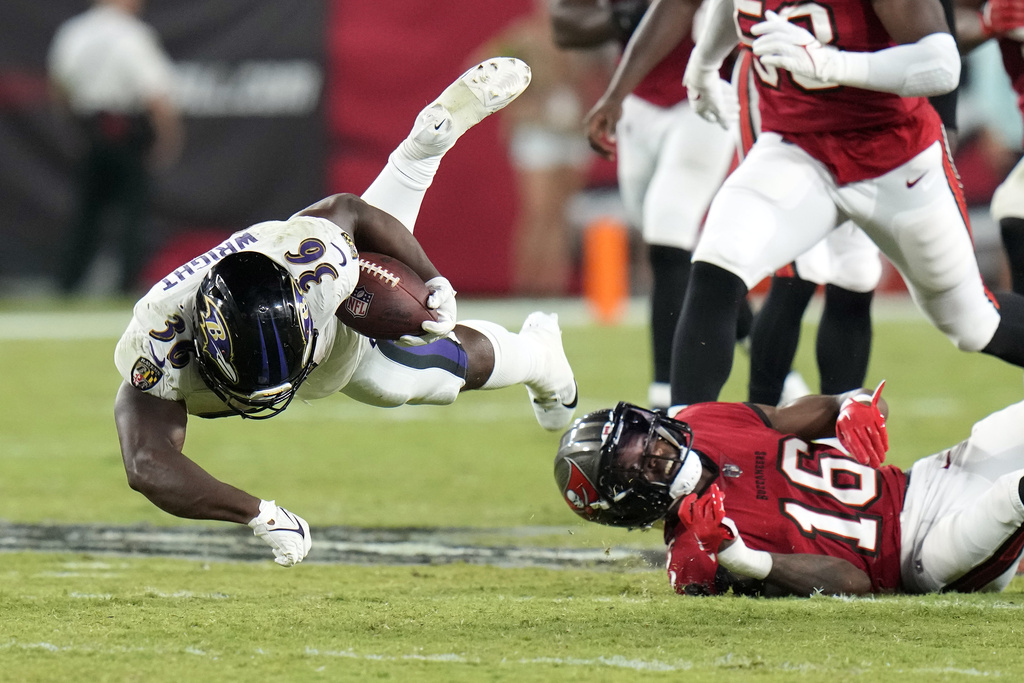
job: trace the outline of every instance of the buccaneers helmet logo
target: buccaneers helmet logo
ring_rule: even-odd
[[[563,494],[566,501],[574,511],[591,516],[596,513],[595,504],[599,502],[600,495],[594,485],[575,462],[571,459],[567,459],[569,466],[569,478]]]

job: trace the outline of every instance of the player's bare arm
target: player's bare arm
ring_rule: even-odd
[[[439,272],[433,265],[412,233],[393,216],[370,205],[356,195],[342,193],[327,197],[299,212],[295,215],[315,216],[325,218],[350,234],[357,248],[361,251],[375,252],[394,257],[407,265],[426,282],[438,276]]]
[[[956,36],[961,54],[967,54],[980,45],[992,38],[1010,37],[1016,39],[1021,35],[1021,30],[1024,25],[1024,5],[1014,0],[955,0],[955,11]]]
[[[796,596],[807,596],[819,593],[830,595],[863,595],[871,593],[871,581],[867,574],[842,558],[829,557],[824,555],[771,553],[772,559],[772,569],[765,580],[764,596],[769,597]]]
[[[691,33],[693,19],[701,0],[654,0],[626,45],[623,56],[616,69],[605,92],[588,114],[585,120],[590,144],[593,149],[607,158],[614,157],[615,128],[622,113],[622,103],[625,97],[636,88],[648,73],[675,48],[683,38]]]
[[[186,433],[187,411],[181,403],[152,396],[123,382],[115,399],[115,421],[129,485],[166,512],[183,518],[220,520],[244,524],[259,514],[260,499],[216,479],[183,454]]]
[[[725,516],[725,497],[715,485],[705,495],[705,505],[693,504],[691,514],[682,514],[688,504],[685,499],[680,506],[680,519],[686,528],[707,539],[706,547],[716,549],[718,565],[734,575],[765,581],[765,596],[808,596],[816,593],[857,595],[871,592],[872,584],[868,575],[845,559],[823,555],[800,553],[779,553],[748,548],[740,532],[733,521]]]
[[[768,420],[771,427],[782,433],[795,435],[806,440],[812,440],[836,436],[835,427],[842,405],[847,399],[855,397],[872,396],[872,389],[859,388],[839,395],[811,395],[803,397],[779,407],[764,405],[757,405]],[[884,398],[879,397],[877,407],[884,417],[888,416],[888,405]]]
[[[665,58],[680,42],[692,33],[694,17],[703,0],[654,0],[627,44],[623,56],[609,87],[610,92],[621,92],[623,96],[637,86],[652,68]]]
[[[678,522],[682,529],[696,538],[701,551],[717,553],[717,565],[735,576],[764,582],[764,595],[769,596],[827,594],[863,594],[871,592],[872,584],[868,575],[845,559],[828,556],[803,553],[786,554],[748,548],[736,524],[726,516],[725,494],[713,483],[702,495],[690,494],[680,502],[677,510]]]

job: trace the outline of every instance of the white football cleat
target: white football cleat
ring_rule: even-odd
[[[460,136],[487,116],[500,110],[517,98],[528,86],[532,78],[530,66],[518,59],[509,57],[500,57],[487,60],[468,70],[442,92],[439,97],[420,112],[408,140],[420,157],[441,155],[451,148]]]
[[[578,401],[578,393],[572,370],[563,348],[557,315],[535,312],[527,317],[519,334],[534,339],[544,351],[542,379],[527,383],[526,387],[537,419],[540,425],[550,431],[562,431],[571,424]]]

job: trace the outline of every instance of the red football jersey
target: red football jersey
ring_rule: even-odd
[[[903,98],[897,95],[843,86],[826,85],[773,67],[765,67],[755,60],[763,131],[806,132],[855,129],[882,126],[897,122],[922,103],[922,98]],[[890,47],[895,44],[871,8],[871,4],[862,0],[822,0],[798,6],[788,13],[789,21],[810,31],[820,42],[845,51],[874,52]],[[787,0],[744,0],[736,3],[736,19],[741,32],[741,43],[750,46],[755,38],[749,29],[762,21],[766,10],[780,12],[793,4]]]
[[[796,144],[827,167],[840,185],[877,177],[910,160],[942,137],[941,123],[925,98],[904,98],[894,94],[843,86],[828,85],[773,67],[766,67],[754,59],[762,131],[779,133],[788,141]],[[874,52],[893,46],[893,41],[868,3],[863,0],[822,0],[793,7],[789,0],[736,0],[736,20],[741,32],[740,43],[750,47],[754,39],[751,28],[762,21],[766,10],[773,10],[789,17],[789,21],[810,31],[822,43],[851,52]]]
[[[686,65],[690,54],[695,46],[692,36],[688,33],[668,55],[655,65],[631,93],[650,103],[660,107],[671,107],[687,98],[686,90],[682,83]]]
[[[746,544],[753,549],[789,554],[820,554],[845,559],[868,574],[875,592],[896,590],[900,584],[900,516],[906,485],[906,474],[896,467],[884,466],[875,470],[829,446],[809,443],[770,428],[760,410],[743,403],[701,403],[684,408],[675,418],[690,424],[694,434],[693,448],[716,463],[721,471],[715,482],[724,494],[726,515],[734,521]],[[675,587],[680,591],[689,583],[712,585],[716,564],[700,557],[694,539],[677,525],[669,534],[669,573]]]
[[[695,44],[688,34],[665,58],[654,67],[634,90],[632,94],[660,107],[671,107],[687,98],[686,90],[682,83],[684,73],[689,56]]]
[[[1005,37],[998,39],[998,44],[1001,52],[1003,64],[1013,89],[1018,94],[1018,106],[1024,114],[1024,42]]]

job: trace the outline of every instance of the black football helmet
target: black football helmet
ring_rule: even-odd
[[[701,471],[699,454],[691,451],[693,436],[688,424],[625,402],[620,402],[615,408],[596,411],[579,418],[562,437],[555,461],[554,473],[560,492],[575,513],[587,520],[607,525],[634,528],[646,528],[665,515],[675,497],[670,491],[680,472],[686,470],[681,478],[688,479],[689,492],[695,487]]]
[[[196,330],[194,342],[200,375],[213,392],[234,412],[246,418],[265,419],[277,415],[287,407],[301,384],[316,365],[312,360],[317,336],[309,309],[295,282],[286,269],[263,254],[248,251],[226,256],[214,265],[204,277],[196,295]]]

